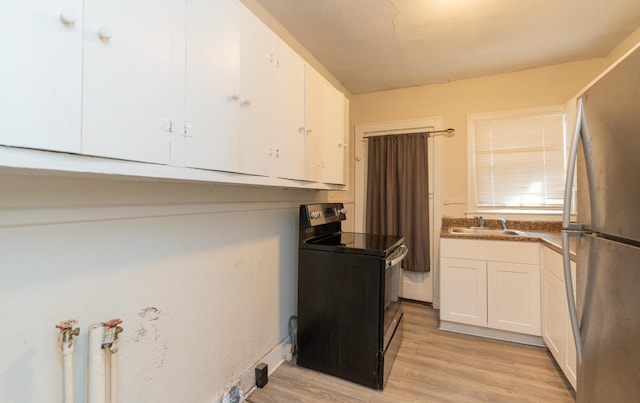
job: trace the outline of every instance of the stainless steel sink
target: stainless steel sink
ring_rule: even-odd
[[[501,234],[504,235],[525,236],[524,235],[526,234],[524,232],[517,230],[508,229],[506,230],[501,230]]]
[[[497,229],[478,227],[455,227],[449,229],[449,233],[456,234],[464,235],[465,234],[493,236],[525,236],[525,233],[521,231],[512,229],[502,230],[504,229]]]
[[[475,234],[476,232],[476,230],[471,228],[450,228],[449,231],[450,233],[463,234]]]

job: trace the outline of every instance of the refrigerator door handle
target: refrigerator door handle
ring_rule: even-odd
[[[581,138],[581,127],[583,111],[583,101],[581,97],[578,101],[577,110],[577,120],[567,165],[567,171],[566,176],[564,198],[563,217],[562,224],[564,229],[582,229],[582,226],[578,224],[571,224],[570,222],[572,206],[572,190],[575,174],[578,149],[579,142]]]
[[[584,227],[579,224],[571,224],[570,220],[572,207],[572,188],[574,180],[579,142],[580,142],[582,133],[583,99],[579,98],[577,108],[577,120],[568,161],[564,198],[563,217],[562,225],[565,230],[562,231],[563,263],[566,292],[573,336],[576,347],[577,360],[579,364],[582,362],[582,343],[576,307],[573,292],[573,282],[571,274],[569,236],[579,237],[583,234],[579,230]]]
[[[582,364],[582,342],[576,306],[574,296],[574,291],[573,282],[571,274],[570,258],[569,241],[569,237],[581,237],[584,233],[580,231],[563,230],[562,233],[563,255],[563,262],[565,285],[572,331],[576,348],[577,360],[578,364]]]

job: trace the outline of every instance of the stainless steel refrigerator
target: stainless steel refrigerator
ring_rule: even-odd
[[[563,240],[565,253],[565,279],[578,357],[577,402],[640,402],[640,49],[636,48],[585,90],[578,99],[578,123],[572,146],[566,185]],[[577,236],[576,279],[577,297],[574,305],[571,278],[569,272],[568,240],[572,236]],[[570,224],[572,186],[577,158],[577,222]]]

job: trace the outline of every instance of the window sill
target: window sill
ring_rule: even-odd
[[[521,215],[562,215],[563,211],[561,210],[552,210],[522,209],[478,209],[474,212],[466,212],[467,215],[488,214],[498,214]]]
[[[487,219],[504,218],[508,220],[543,221],[562,221],[562,210],[536,210],[534,209],[530,210],[508,209],[479,209],[474,211],[465,211],[465,218],[472,218],[475,216],[481,216]],[[576,215],[572,213],[571,218],[571,222],[575,221]]]

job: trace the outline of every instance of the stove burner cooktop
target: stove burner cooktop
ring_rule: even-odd
[[[396,235],[384,235],[364,233],[341,232],[328,237],[311,239],[306,241],[305,244],[312,248],[316,249],[373,255],[386,256],[393,250],[403,243],[404,238]]]

